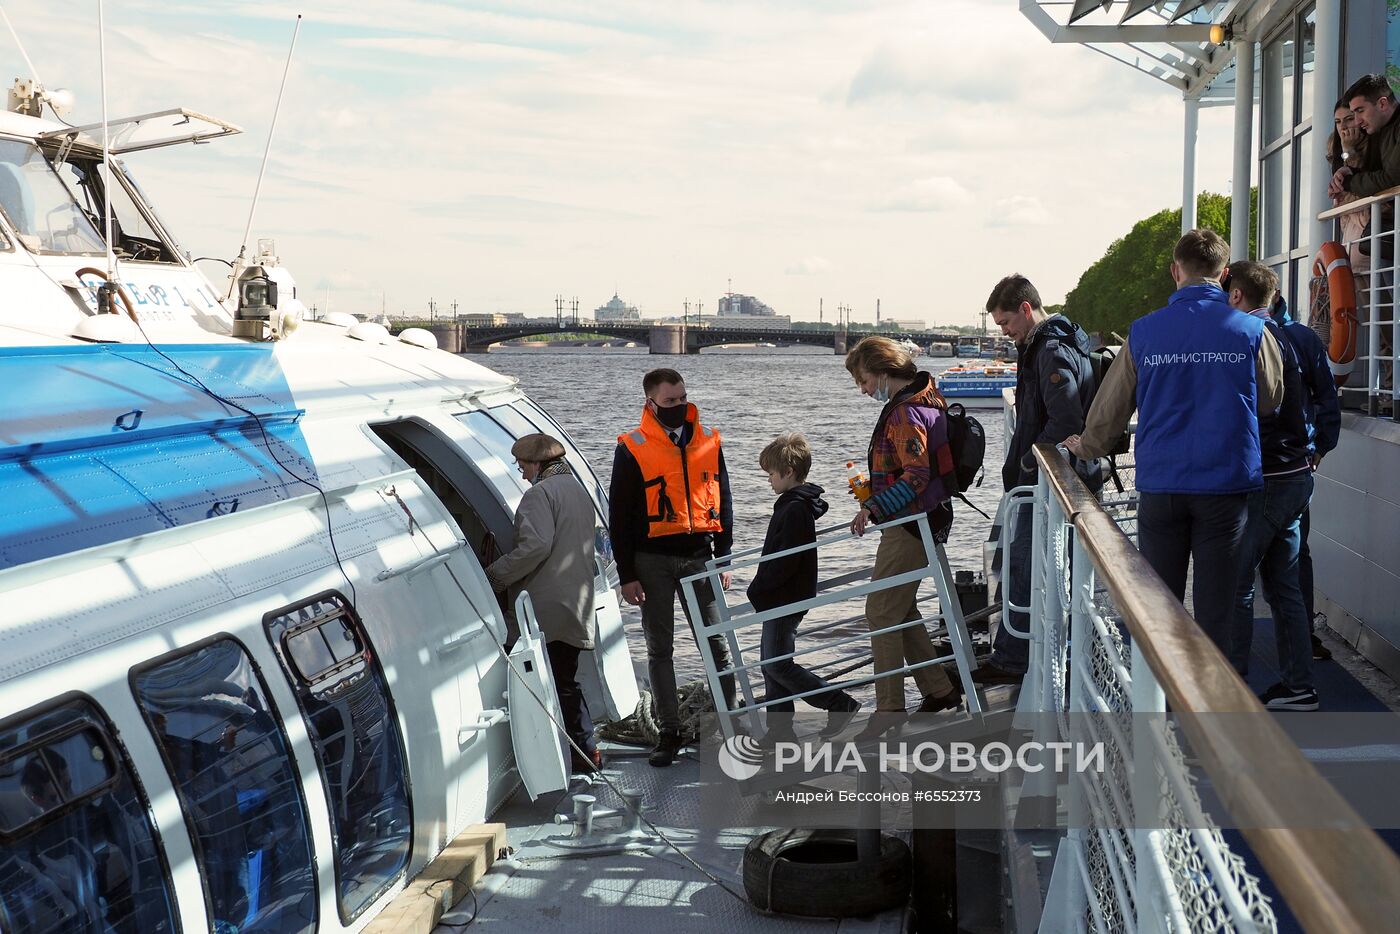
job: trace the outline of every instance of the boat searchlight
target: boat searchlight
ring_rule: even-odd
[[[261,340],[267,338],[278,340],[288,338],[300,324],[301,314],[299,304],[293,300],[282,303],[290,307],[280,307],[278,283],[261,264],[247,267],[239,276],[238,287],[239,300],[234,325],[234,336]]]

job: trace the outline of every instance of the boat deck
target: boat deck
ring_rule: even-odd
[[[705,823],[699,819],[701,764],[691,750],[666,769],[653,768],[646,763],[647,750],[604,745],[607,776],[619,786],[641,792],[645,814],[669,839],[735,894],[725,890],[662,842],[642,841],[635,851],[619,852],[617,847],[589,856],[568,848],[573,826],[554,824],[554,814],[572,814],[572,794],[594,794],[599,808],[616,808],[619,798],[605,783],[574,778],[568,791],[529,802],[522,789],[491,819],[506,823],[512,855],[495,863],[470,896],[445,913],[434,934],[457,934],[468,924],[473,928],[536,932],[661,932],[665,934],[771,932],[798,934],[898,934],[906,929],[907,912],[893,911],[865,919],[813,920],[763,914],[743,899],[742,858],[747,842],[766,828],[737,828],[719,831],[687,829]],[[606,833],[617,821],[600,818],[593,833],[601,841],[612,839]]]

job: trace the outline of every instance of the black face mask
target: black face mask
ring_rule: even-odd
[[[653,411],[658,421],[666,428],[672,430],[680,429],[685,424],[688,411],[688,404],[682,404],[671,407],[661,407],[653,404]]]

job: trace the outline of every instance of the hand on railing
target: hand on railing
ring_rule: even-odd
[[[868,508],[862,508],[853,519],[850,525],[850,529],[853,534],[858,537],[862,537],[872,517]]]

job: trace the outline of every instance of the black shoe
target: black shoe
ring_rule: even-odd
[[[987,686],[1013,684],[1020,685],[1026,676],[1024,672],[1013,672],[991,663],[984,663],[972,673],[972,680],[977,684]]]
[[[679,732],[667,732],[663,731],[660,735],[657,744],[648,758],[649,765],[656,767],[666,767],[672,764],[683,746]]]
[[[915,712],[921,714],[935,713],[941,711],[955,709],[961,705],[963,700],[961,691],[954,683],[948,691],[940,695],[926,695]]]
[[[1290,690],[1280,683],[1271,687],[1260,696],[1261,703],[1270,711],[1315,711],[1319,709],[1319,697],[1314,689]]]
[[[1331,652],[1316,634],[1311,634],[1311,644],[1312,648],[1311,652],[1313,660],[1330,660],[1334,657]]]
[[[847,694],[845,699],[849,702],[846,706],[828,711],[827,720],[825,726],[819,730],[818,735],[824,737],[831,736],[839,733],[847,727],[860,710],[860,703]]]

